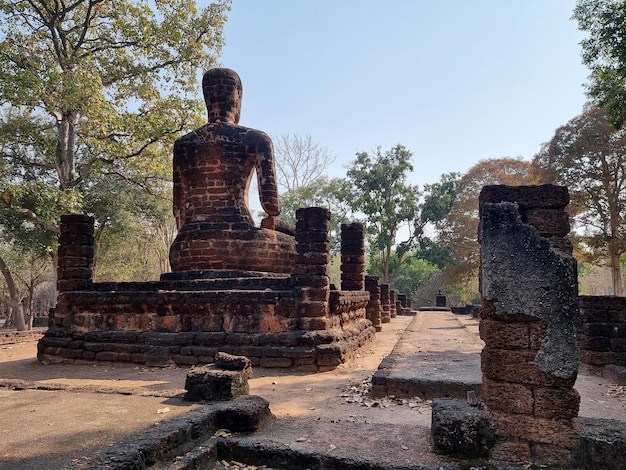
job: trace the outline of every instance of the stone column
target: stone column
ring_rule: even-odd
[[[381,316],[381,323],[389,323],[391,318],[391,312],[390,314],[391,309],[390,300],[390,287],[388,283],[380,284],[381,298],[382,309]]]
[[[57,286],[58,292],[88,289],[92,284],[92,272],[94,256],[94,218],[83,215],[61,215],[58,254]]]
[[[341,290],[365,290],[365,258],[364,235],[364,227],[362,223],[341,224]]]
[[[370,299],[366,307],[366,313],[367,319],[369,319],[377,332],[382,331],[381,320],[381,290],[378,283],[379,279],[378,276],[365,276],[365,288],[370,294]]]
[[[390,316],[387,322],[391,322],[391,318],[395,318],[397,316],[396,305],[397,305],[396,294],[395,290],[391,289],[390,290]]]
[[[298,327],[305,330],[320,330],[329,328],[329,306],[330,284],[329,270],[330,256],[330,213],[327,209],[313,207],[297,209],[296,214],[296,246],[297,252],[295,265],[291,275],[292,281],[298,288],[299,296],[297,309]]]
[[[71,214],[61,216],[57,266],[57,290],[59,294],[58,304],[63,305],[63,292],[89,289],[93,283],[92,271],[95,251],[94,244],[94,218],[84,215]],[[49,326],[64,326],[67,309],[63,308],[55,308],[49,322]]]
[[[578,436],[572,420],[578,414],[579,396],[573,387],[578,371],[578,350],[576,334],[576,323],[578,315],[576,262],[571,255],[571,245],[566,236],[569,231],[569,218],[564,209],[570,200],[567,188],[549,185],[516,187],[490,186],[483,188],[480,196],[481,292],[482,306],[480,332],[485,344],[482,354],[483,398],[492,415],[492,424],[499,440],[494,455],[513,455],[538,462],[561,464],[567,461]]]

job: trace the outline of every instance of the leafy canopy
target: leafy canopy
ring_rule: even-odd
[[[626,119],[626,2],[622,0],[578,0],[572,17],[578,22],[579,29],[588,33],[588,37],[581,42],[583,62],[590,70],[589,82],[587,86],[589,95],[593,102],[598,106],[607,108],[610,118],[610,123],[617,128],[621,127]]]
[[[39,0],[0,0],[0,164],[5,171],[0,182],[0,203],[14,213],[54,231],[60,213],[81,209],[82,191],[80,187],[94,172],[115,174],[141,185],[149,186],[156,179],[166,178],[169,170],[169,147],[180,131],[199,125],[202,111],[195,96],[197,89],[197,70],[213,65],[222,45],[222,30],[229,7],[229,0],[219,0],[199,10],[195,3],[179,0],[130,1],[78,0],[72,2]]]

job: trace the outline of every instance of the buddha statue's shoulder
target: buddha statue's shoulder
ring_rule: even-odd
[[[223,123],[219,122],[207,124],[184,135],[176,140],[176,145],[180,146],[200,144],[217,144],[231,142],[238,142],[243,143],[247,134],[249,129],[245,127],[230,123]]]

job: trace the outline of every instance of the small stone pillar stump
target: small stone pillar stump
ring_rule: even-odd
[[[381,320],[381,290],[377,280],[379,280],[378,276],[365,276],[365,288],[370,292],[370,299],[366,307],[366,313],[367,319],[369,319],[377,332],[382,331]]]
[[[252,376],[252,369],[251,362],[246,356],[236,356],[220,352],[215,355],[215,364],[192,368],[187,374],[185,385],[186,393],[184,399],[190,401],[224,401],[231,400],[237,397],[250,394],[248,381]]]
[[[480,333],[485,345],[482,354],[483,387],[482,396],[492,416],[492,422],[498,441],[495,451],[498,457],[512,455],[542,463],[565,464],[578,440],[578,434],[572,420],[578,414],[579,396],[573,387],[578,371],[578,352],[576,324],[578,318],[576,261],[571,255],[571,245],[566,237],[569,230],[569,219],[564,210],[570,199],[567,188],[549,185],[536,186],[486,186],[480,196],[481,292],[482,306]]]
[[[365,257],[364,234],[364,227],[362,223],[341,224],[341,290],[365,290]]]

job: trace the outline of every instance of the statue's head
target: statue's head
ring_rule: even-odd
[[[222,122],[239,123],[241,108],[242,86],[240,77],[235,71],[225,68],[214,68],[207,71],[203,76],[202,85],[205,102],[207,107],[209,123]]]

